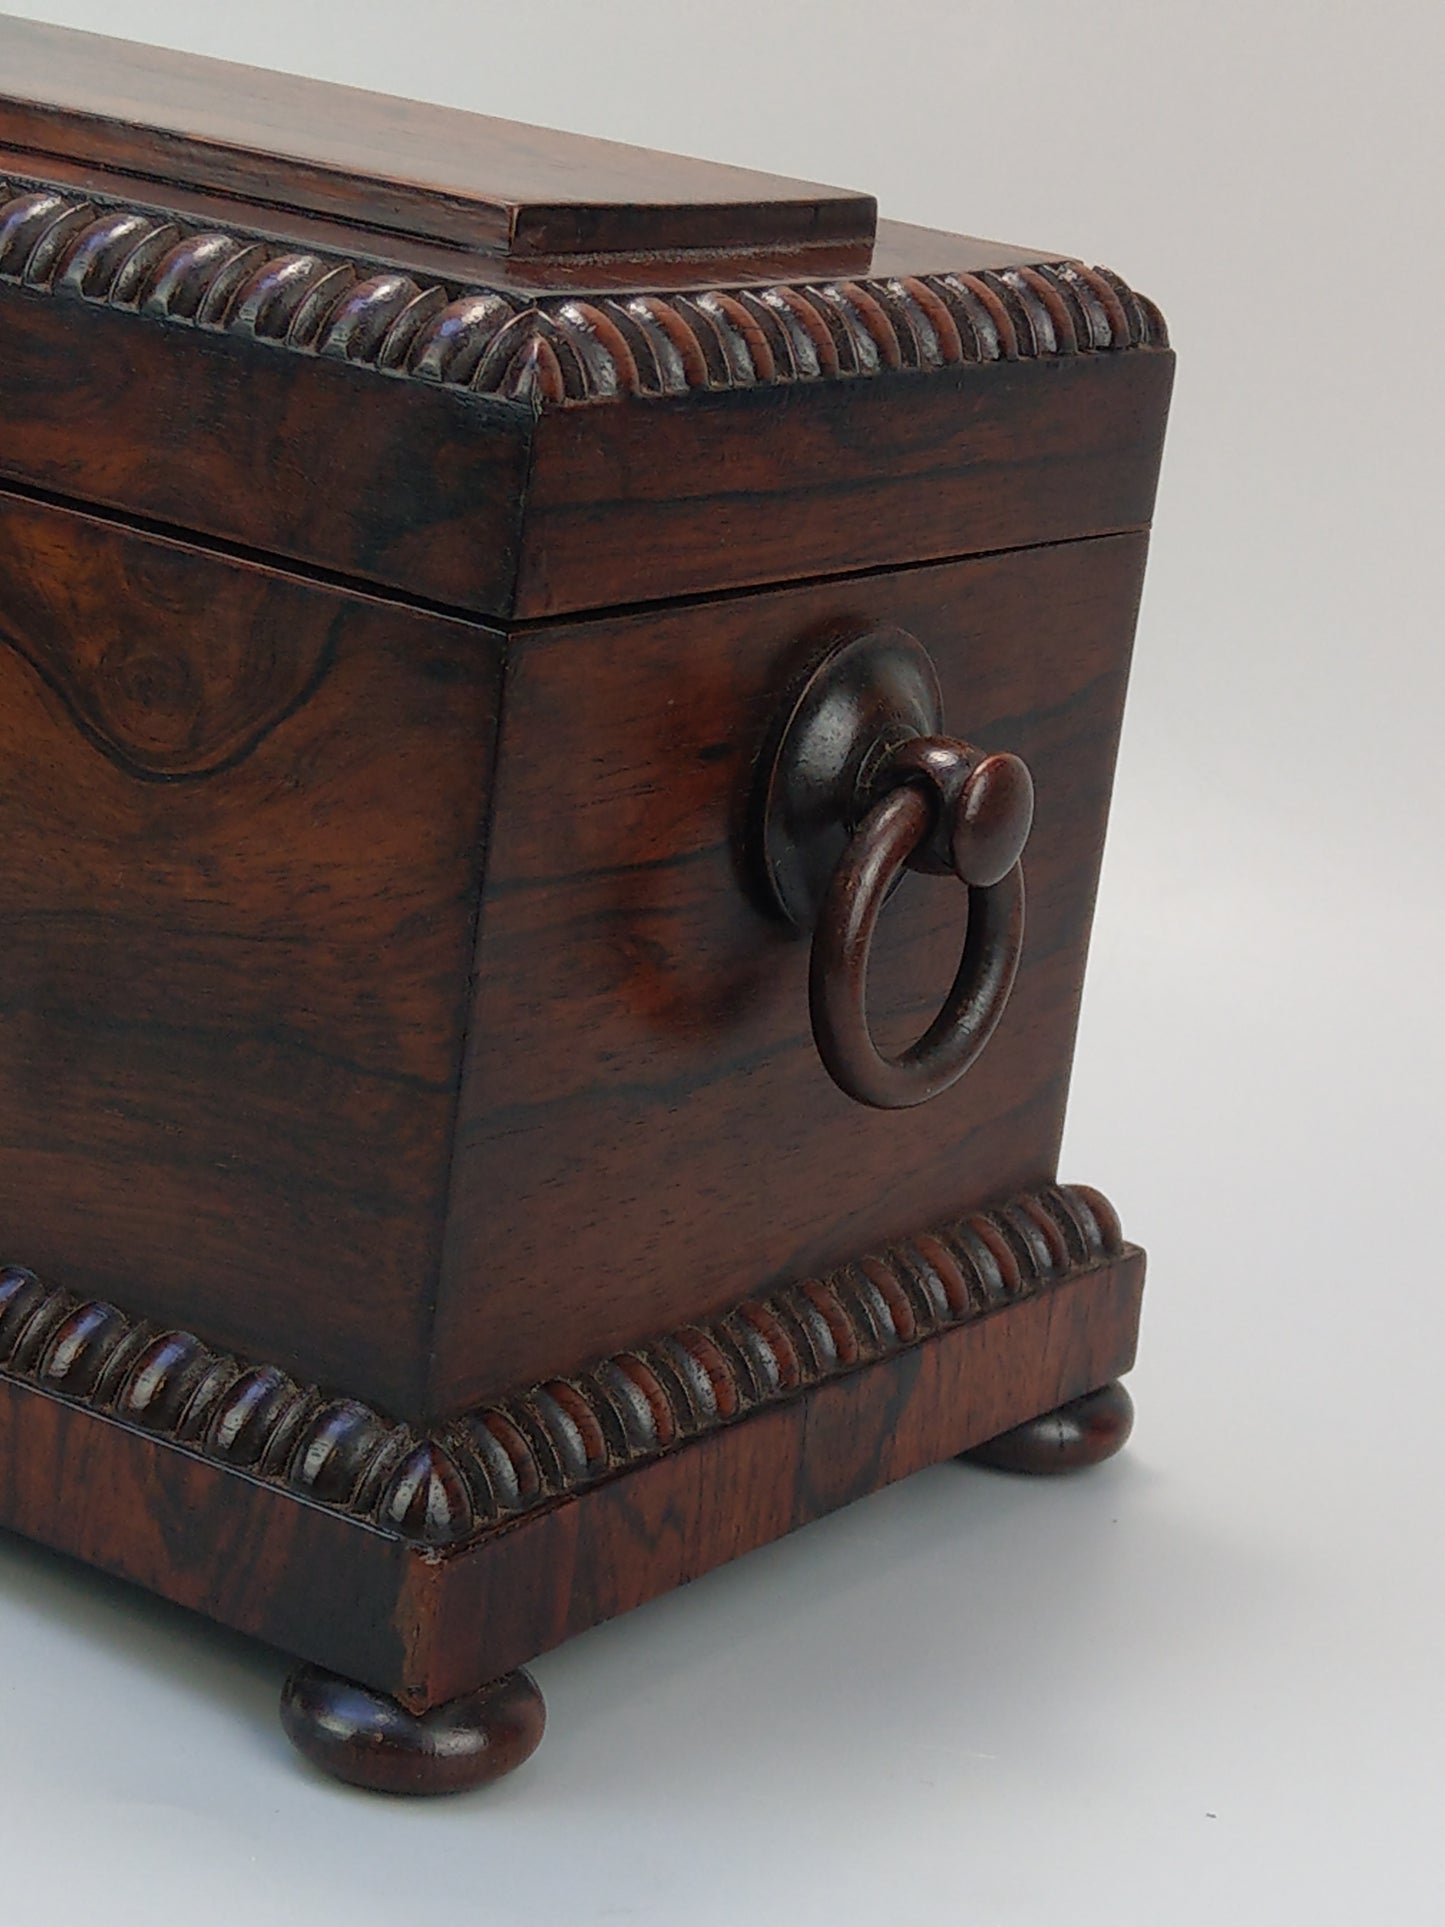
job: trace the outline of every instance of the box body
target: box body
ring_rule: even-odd
[[[11,911],[0,1078],[12,1127],[0,1168],[8,1236],[43,1276],[423,1422],[592,1359],[1053,1176],[1145,543],[1137,534],[500,634],[13,495],[0,503],[4,702],[3,887]],[[884,615],[920,636],[938,664],[948,706],[984,744],[1006,740],[1029,759],[1038,785],[1027,962],[999,1033],[975,1071],[934,1104],[897,1115],[859,1108],[830,1084],[807,1029],[806,952],[750,894],[737,857],[751,758],[801,649]],[[961,908],[945,881],[912,877],[889,910],[877,959],[876,1022],[915,1030],[948,977]]]
[[[449,1411],[727,1307],[747,1291],[821,1273],[975,1204],[1012,1196],[1054,1176],[1145,543],[1133,534],[529,630],[512,642],[438,1323],[436,1407]],[[947,712],[974,741],[1018,749],[1033,769],[1038,798],[1027,866],[1030,912],[1023,966],[999,1029],[978,1063],[950,1092],[908,1111],[872,1111],[843,1096],[824,1071],[808,1027],[808,948],[758,905],[739,869],[739,830],[756,750],[801,651],[884,618],[923,640],[940,672]],[[950,880],[909,875],[888,906],[874,960],[871,1008],[878,1035],[901,1043],[921,1029],[949,981],[959,946],[964,894]]]
[[[530,156],[536,172],[463,191],[416,171],[461,165],[447,126],[392,141],[410,109],[384,102],[374,177],[359,158],[355,101],[330,102],[258,173],[243,83],[176,68],[173,94],[98,109],[109,53],[80,49],[69,108],[42,97],[54,30],[0,22],[0,390],[0,1220],[0,1431],[15,1467],[6,1521],[423,1707],[865,1490],[1093,1389],[1131,1362],[1143,1267],[1103,1199],[1055,1183],[1069,1072],[1173,363],[1158,313],[1113,274],[1058,257],[874,222],[868,197],[771,181],[747,213],[731,169],[669,175],[656,158]],[[1035,788],[1019,971],[991,1042],[956,1085],[916,1109],[870,1110],[831,1081],[809,1027],[809,947],[759,888],[759,774],[801,673],[831,647],[885,625],[927,652],[951,739],[1027,762]],[[937,1010],[977,903],[955,877],[908,875],[884,911],[866,996],[879,1044],[900,1049]],[[654,189],[613,207],[557,184],[640,167]]]

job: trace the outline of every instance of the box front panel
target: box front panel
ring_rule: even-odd
[[[432,1403],[439,1412],[554,1374],[723,1308],[767,1283],[809,1275],[1048,1178],[1055,1165],[1146,540],[1130,534],[544,629],[517,639],[508,693],[443,1280]],[[1024,861],[1029,917],[1020,975],[996,1036],[958,1086],[915,1110],[874,1112],[842,1095],[819,1062],[808,1020],[808,946],[763,911],[745,884],[740,847],[755,754],[803,658],[823,639],[880,623],[899,624],[926,645],[940,674],[948,733],[1026,758],[1037,782],[1036,818]],[[923,1029],[950,982],[962,937],[964,894],[956,880],[909,876],[884,913],[868,995],[879,1042],[895,1050]]]
[[[413,1401],[426,1358],[493,743],[500,642],[483,631],[133,532],[75,513],[0,494],[0,1100],[0,1259],[29,1265],[52,1281],[403,1412]]]

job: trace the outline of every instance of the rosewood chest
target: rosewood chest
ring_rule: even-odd
[[[531,1752],[544,1716],[524,1663],[553,1644],[916,1468],[966,1450],[1032,1472],[1090,1463],[1123,1442],[1144,1262],[1099,1194],[1056,1178],[1070,1059],[1173,363],[1159,313],[1113,273],[1067,258],[880,222],[870,198],[5,20],[0,39],[0,906],[0,1521],[297,1655],[282,1717],[311,1758],[363,1784],[432,1792],[492,1778]]]

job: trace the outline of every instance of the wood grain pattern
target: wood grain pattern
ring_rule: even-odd
[[[1128,1246],[1118,1260],[815,1388],[804,1398],[769,1406],[741,1424],[712,1433],[431,1565],[412,1558],[399,1620],[414,1632],[407,1684],[385,1689],[418,1706],[449,1699],[602,1621],[618,1616],[882,1487],[1010,1429],[1035,1410],[1051,1410],[1128,1371],[1134,1359],[1144,1272],[1143,1254]]]
[[[1122,1254],[1122,1238],[1113,1208],[1094,1191],[1052,1186],[870,1256],[826,1278],[800,1279],[769,1297],[745,1300],[716,1320],[678,1328],[569,1378],[553,1378],[426,1433],[395,1423],[356,1397],[324,1393],[268,1363],[250,1363],[214,1350],[190,1332],[166,1329],[103,1301],[83,1301],[16,1265],[0,1269],[0,1371],[408,1540],[432,1546],[454,1545],[651,1460],[686,1442],[958,1324],[1038,1293]]]
[[[277,253],[304,249],[463,287],[475,281],[531,299],[564,292],[595,293],[692,292],[709,285],[765,285],[846,276],[888,279],[901,275],[993,271],[1030,266],[1041,260],[1069,258],[1067,250],[1008,243],[880,218],[871,249],[849,244],[841,250],[782,246],[712,261],[685,253],[651,254],[637,260],[624,255],[477,256],[420,236],[365,231],[346,221],[303,209],[265,209],[218,190],[185,183],[150,184],[99,162],[36,154],[0,143],[0,175],[10,180],[59,188],[109,207],[131,207],[162,221],[181,221],[199,232],[236,232],[267,241]]]
[[[499,255],[735,253],[784,244],[833,248],[871,243],[877,210],[871,195],[554,131],[26,20],[0,17],[0,141],[46,154],[96,161],[157,182],[197,184],[271,207],[311,210],[376,230],[414,234],[470,251]]]
[[[0,1273],[0,1521],[287,1650],[331,1674],[291,1696],[303,1745],[435,1780],[443,1754],[475,1776],[536,1741],[541,1711],[525,1691],[473,1697],[547,1647],[896,1478],[967,1449],[1089,1456],[1122,1437],[1116,1379],[1133,1361],[1144,1264],[1098,1196],[1055,1183],[1075,1024],[1173,364],[1159,313],[1116,276],[1067,257],[872,223],[867,197],[731,178],[511,132],[497,169],[486,132],[397,103],[361,104],[11,22],[0,31],[0,1223],[19,1268]],[[936,663],[950,733],[1034,772],[1027,939],[1000,1027],[957,1085],[911,1111],[867,1111],[831,1084],[809,1032],[806,949],[759,891],[746,835],[758,761],[803,667],[831,642],[890,623],[910,631]],[[937,1008],[964,938],[958,882],[910,875],[882,913],[867,1004],[879,1048],[896,1052]]]
[[[1108,272],[904,229],[879,242],[879,272],[847,279],[578,287],[568,295],[441,281],[392,263],[116,200],[81,184],[10,178],[0,219],[0,476],[458,609],[522,619],[1144,527],[1150,518],[1173,364],[1156,311]]]
[[[456,1546],[429,1547],[240,1465],[202,1456],[194,1441],[128,1421],[11,1371],[0,1372],[0,1523],[422,1710],[469,1692],[573,1635],[915,1470],[958,1453],[1125,1372],[1133,1360],[1143,1274],[1142,1255],[1126,1245],[1112,1257],[1054,1274],[1048,1283],[908,1345],[881,1346],[868,1361],[792,1397],[763,1401],[735,1423],[706,1429],[587,1488]],[[1014,1228],[1006,1241],[1016,1257],[1030,1248]]]
[[[1173,371],[1172,354],[1153,352],[965,365],[916,376],[663,398],[644,408],[545,410],[534,429],[532,474],[512,604],[515,613],[538,618],[584,609],[978,554],[1148,528],[1152,513]]]
[[[153,1320],[199,1325],[210,1339],[404,1410],[417,1403],[446,1187],[500,678],[500,640],[475,626],[401,609],[34,503],[0,495],[0,894],[7,930],[0,962],[0,1212],[12,1248],[83,1297],[114,1298]]]
[[[531,630],[514,638],[481,924],[469,1056],[460,1108],[430,1410],[444,1414],[622,1347],[679,1319],[712,1316],[757,1284],[816,1274],[983,1200],[1020,1194],[1053,1177],[1145,547],[1131,536]],[[741,854],[754,762],[804,660],[828,639],[896,622],[924,643],[939,670],[950,727],[985,749],[1017,752],[1034,772],[1038,801],[1026,866],[1030,926],[1011,1002],[984,1055],[953,1090],[909,1113],[868,1113],[832,1085],[809,1027],[808,947],[751,897]],[[909,876],[882,918],[869,1003],[880,1044],[906,1044],[934,1012],[956,966],[963,914],[956,880]]]
[[[0,1373],[0,1524],[298,1657],[307,1657],[388,1691],[415,1677],[410,1639],[397,1605],[412,1584],[417,1547],[239,1469],[201,1458],[188,1448]]]
[[[185,538],[219,538],[264,561],[294,561],[341,576],[354,585],[380,584],[411,597],[472,610],[511,606],[533,421],[523,406],[431,384],[382,381],[344,361],[276,354],[233,336],[136,326],[134,315],[85,303],[66,304],[0,282],[0,481],[116,513]]]
[[[506,717],[498,724],[503,645],[489,634],[15,499],[1,506],[6,768],[0,872],[12,933],[0,966],[0,1088],[8,1102],[0,1197],[15,1248],[78,1296],[116,1302],[425,1426],[733,1304],[748,1291],[807,1274],[1052,1177],[1143,548],[1127,537],[702,608],[651,612],[512,637]],[[884,1131],[831,1089],[808,1034],[806,956],[747,895],[736,834],[751,762],[802,648],[820,631],[883,615],[904,620],[936,655],[954,713],[989,746],[1021,748],[1042,786],[1029,870],[1036,908],[1012,1015],[958,1093]],[[917,1026],[951,973],[959,905],[925,880],[884,919],[875,1001],[886,1023]],[[176,767],[117,744],[109,662]],[[494,796],[488,766],[499,725],[503,752]]]
[[[1142,528],[1150,521],[1173,370],[1168,352],[1026,360],[873,378],[659,397],[643,407],[545,409],[425,382],[384,381],[344,360],[286,354],[231,335],[136,325],[134,315],[82,302],[64,304],[0,283],[0,476],[28,485],[471,612],[531,618]]]
[[[571,296],[535,302],[503,289],[473,287],[462,291],[303,248],[279,251],[257,235],[213,230],[39,183],[0,180],[0,280],[169,322],[238,336],[425,381],[547,405],[875,375],[885,370],[928,370],[957,365],[1169,346],[1159,311],[1109,271],[1064,259],[1017,267],[772,286],[701,287],[687,293]]]
[[[335,637],[320,625],[293,629],[268,604],[272,585],[256,571],[231,578],[231,622],[205,621],[193,600],[181,601],[161,566],[144,575],[137,560],[122,583],[113,569],[61,577],[11,565],[0,620],[0,642],[31,666],[98,749],[128,775],[168,780],[205,777],[245,759],[317,690],[335,662]],[[48,518],[12,522],[10,533],[18,551],[35,542]],[[147,598],[133,616],[119,604],[138,593]]]

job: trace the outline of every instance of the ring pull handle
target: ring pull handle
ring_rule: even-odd
[[[810,1007],[814,1036],[824,1065],[842,1091],[865,1105],[901,1109],[924,1102],[952,1086],[974,1062],[995,1030],[1013,986],[1022,945],[1025,897],[1020,857],[1032,822],[1033,786],[1026,764],[1011,754],[988,754],[949,739],[918,737],[900,744],[881,771],[884,793],[869,808],[836,865],[814,932],[810,964]],[[882,1054],[872,1038],[865,1005],[871,945],[884,902],[905,866],[954,875],[968,887],[967,926],[957,971],[939,1012],[918,1040],[896,1056]]]
[[[829,645],[792,690],[760,763],[751,834],[756,869],[768,899],[799,931],[813,930],[809,994],[813,1033],[824,1065],[843,1092],[869,1107],[900,1108],[924,1102],[956,1082],[983,1051],[1003,1012],[1017,972],[1024,928],[1024,888],[1020,860],[1033,820],[1033,784],[1027,767],[1017,755],[983,750],[943,734],[942,700],[932,663],[918,639],[889,624]],[[967,924],[955,977],[938,1013],[919,1039],[894,1057],[883,1054],[872,1039],[865,1005],[869,956],[882,907],[905,867],[957,878],[967,888]]]

